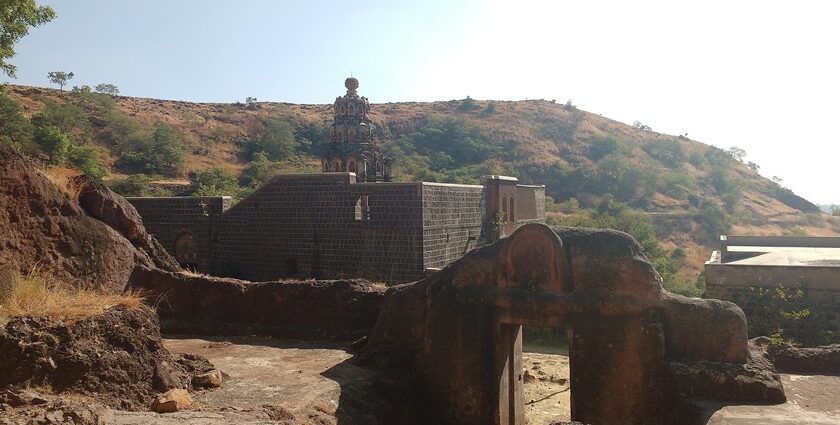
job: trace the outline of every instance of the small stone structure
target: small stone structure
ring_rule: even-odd
[[[336,99],[333,133],[323,160],[323,174],[279,174],[232,208],[230,197],[127,198],[139,212],[147,228],[183,266],[214,275],[262,281],[284,278],[332,278],[363,277],[386,282],[405,282],[419,279],[459,258],[470,250],[510,233],[520,225],[545,220],[545,186],[519,185],[517,178],[502,176],[484,176],[482,186],[421,182],[391,183],[391,163],[375,141],[375,129],[367,114],[370,108],[367,99],[357,95],[358,80],[351,78],[346,81],[347,95]]]
[[[570,346],[572,419],[587,424],[687,424],[691,404],[698,399],[734,403],[780,403],[786,399],[778,376],[768,361],[748,348],[745,316],[736,305],[723,301],[686,298],[663,291],[660,277],[643,255],[641,247],[629,236],[619,232],[582,229],[552,229],[537,223],[520,227],[510,237],[473,251],[438,273],[420,281],[389,288],[373,336],[358,361],[397,376],[417,390],[423,416],[417,423],[476,425],[496,424],[517,425],[525,424],[522,357],[522,325],[570,329]]]
[[[743,236],[722,235],[720,251],[714,251],[705,265],[706,279],[706,293],[708,297],[732,301],[742,307],[748,318],[762,308],[752,288],[777,288],[781,285],[788,287],[800,286],[807,288],[809,309],[813,320],[822,328],[840,335],[840,238],[834,237]]]

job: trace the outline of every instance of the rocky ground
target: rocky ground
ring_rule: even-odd
[[[192,393],[193,404],[187,409],[172,413],[125,410],[103,402],[101,398],[69,393],[56,396],[49,393],[49,388],[40,387],[18,394],[24,398],[30,397],[24,405],[16,407],[5,405],[0,413],[0,424],[56,424],[60,423],[137,425],[144,424],[240,424],[330,425],[383,424],[374,417],[391,407],[384,405],[382,394],[376,394],[372,384],[379,378],[377,373],[357,366],[348,361],[352,356],[347,344],[252,337],[217,339],[180,337],[163,339],[163,344],[176,358],[185,353],[205,358],[216,367],[225,371],[228,376],[221,388],[210,390],[197,390]],[[723,425],[840,424],[840,376],[811,376],[784,374],[783,379],[789,402],[775,406],[731,406],[703,405],[708,424]],[[562,350],[528,346],[523,356],[526,379],[526,415],[529,425],[550,425],[569,420],[569,362]]]

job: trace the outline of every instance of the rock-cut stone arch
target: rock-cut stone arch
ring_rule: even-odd
[[[748,355],[746,325],[743,312],[734,304],[718,300],[692,299],[663,291],[660,277],[647,260],[640,245],[626,234],[614,231],[563,228],[554,230],[541,224],[527,224],[494,244],[474,250],[441,271],[421,281],[388,289],[372,338],[359,360],[416,382],[424,416],[418,423],[525,425],[521,357],[522,325],[570,329],[571,399],[572,419],[591,424],[684,424],[679,412],[695,399],[764,403],[785,401],[779,379],[756,379],[766,366],[751,363],[754,358]]]

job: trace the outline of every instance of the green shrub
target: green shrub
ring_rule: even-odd
[[[29,121],[23,116],[22,109],[18,103],[9,96],[6,88],[0,85],[0,142],[7,144],[19,151],[31,153],[34,147],[32,144],[33,130]]]
[[[301,145],[296,141],[293,127],[288,122],[277,119],[271,119],[265,122],[265,129],[259,136],[251,138],[245,141],[245,148],[248,155],[251,159],[257,153],[261,152],[265,153],[270,160],[274,161],[286,159],[294,155]]]
[[[619,147],[619,143],[614,139],[610,137],[602,137],[593,139],[589,147],[589,157],[592,161],[596,162],[604,157],[617,151]]]
[[[666,140],[658,140],[650,141],[644,144],[643,148],[650,156],[664,165],[674,168],[679,166],[686,161],[686,154],[683,144],[677,140],[668,139]]]
[[[84,146],[70,145],[67,154],[67,161],[74,166],[80,169],[84,174],[93,179],[99,181],[105,176],[106,170],[100,165],[99,160],[100,151],[97,147],[91,146]]]
[[[34,134],[35,142],[49,155],[51,164],[62,164],[66,158],[68,150],[71,144],[68,138],[58,127],[50,125],[36,127]]]
[[[816,346],[832,344],[838,341],[837,335],[832,332],[827,325],[826,318],[811,309],[809,291],[806,285],[798,283],[791,285],[780,284],[777,288],[749,287],[752,299],[749,305],[756,307],[745,310],[749,317],[748,324],[750,337],[759,336],[769,336],[775,344],[784,342],[807,346]]]
[[[68,137],[71,143],[78,145],[86,145],[92,138],[93,130],[87,114],[81,107],[68,103],[57,103],[51,100],[45,100],[43,109],[31,117],[31,123],[35,128],[52,126],[57,128]]]
[[[126,166],[145,171],[147,173],[174,176],[181,172],[185,163],[185,155],[178,134],[173,128],[162,122],[157,121],[148,129],[137,131],[129,135],[117,150],[121,163]]]
[[[239,190],[239,186],[236,177],[230,173],[219,167],[214,167],[207,170],[196,172],[192,180],[191,194],[195,196],[237,196]]]
[[[464,99],[463,99],[457,109],[460,112],[466,112],[474,110],[478,108],[478,106],[474,99],[473,99],[469,96],[468,96]]]
[[[171,196],[171,193],[161,188],[156,188],[151,185],[153,178],[144,174],[137,174],[118,179],[105,182],[111,189],[123,196],[143,197],[158,196]]]

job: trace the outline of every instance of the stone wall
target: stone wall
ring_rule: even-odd
[[[231,206],[231,197],[156,197],[152,198],[136,197],[125,198],[137,209],[146,228],[171,254],[175,255],[175,242],[181,235],[188,234],[192,235],[198,260],[193,267],[201,271],[210,271],[214,258],[214,228],[219,221],[224,211]]]
[[[483,187],[472,185],[458,185],[423,183],[422,190],[423,228],[423,262],[425,268],[441,268],[463,256],[467,252],[476,248],[481,231],[483,214],[482,199]]]
[[[242,335],[267,335],[281,337],[355,339],[370,332],[377,320],[385,288],[360,279],[349,280],[248,282],[235,279],[186,274],[139,268],[131,276],[131,288],[141,290],[146,298],[156,305],[163,331],[169,333],[215,335],[223,334]]]
[[[217,258],[214,274],[254,280],[268,280],[297,277],[332,278],[362,276],[378,281],[408,281],[423,277],[422,253],[421,194],[420,185],[415,183],[375,183],[355,184],[355,176],[348,173],[317,174],[279,175],[225,214],[218,231]]]
[[[822,330],[832,331],[835,335],[840,335],[840,290],[823,289],[813,288],[806,286],[805,292],[810,313],[810,317],[806,320],[801,321],[800,325],[815,326],[815,331]],[[754,292],[749,286],[731,286],[712,284],[707,284],[706,297],[733,302],[742,308],[749,323],[756,314],[761,314],[761,310],[764,306]],[[789,335],[798,331],[791,329],[785,329]],[[761,285],[765,287],[774,288],[778,285]],[[751,325],[751,333],[755,333]],[[760,335],[752,334],[751,337]]]
[[[179,236],[192,235],[196,258],[190,267],[209,274],[259,281],[293,278],[337,278],[364,277],[374,281],[401,283],[423,278],[427,269],[441,268],[478,246],[496,238],[481,233],[485,218],[494,214],[501,198],[505,200],[504,206],[516,213],[503,224],[510,231],[527,222],[544,220],[544,186],[517,186],[515,178],[493,176],[495,190],[487,190],[482,186],[417,182],[407,183],[357,183],[354,173],[324,173],[320,174],[280,174],[228,210],[229,198],[130,198],[150,231],[174,254]],[[488,192],[493,196],[490,202],[484,202]]]

